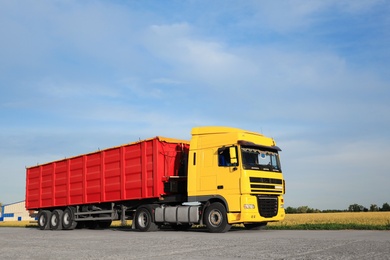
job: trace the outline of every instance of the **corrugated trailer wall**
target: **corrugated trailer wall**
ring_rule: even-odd
[[[158,197],[164,193],[164,182],[171,176],[178,176],[180,164],[183,153],[188,154],[189,143],[178,140],[157,137],[151,139],[117,147],[54,162],[27,168],[26,179],[26,209],[33,209],[85,204]]]

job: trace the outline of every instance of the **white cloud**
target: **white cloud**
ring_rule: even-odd
[[[192,36],[192,28],[187,24],[173,24],[171,25],[151,26],[149,33],[145,36],[145,42],[151,52],[159,58],[175,67],[175,72],[172,74],[176,76],[175,81],[183,81],[184,78],[190,78],[192,82],[201,82],[198,87],[202,89],[212,87],[218,89],[232,89],[233,84],[235,89],[245,77],[252,76],[250,74],[254,72],[249,60],[244,60],[232,50],[230,50],[221,42],[205,38]]]
[[[169,75],[177,81],[184,79],[196,86],[198,92],[216,93],[210,96],[210,102],[221,105],[229,103],[233,104],[238,100],[247,104],[247,109],[231,106],[230,118],[240,117],[241,121],[250,120],[265,121],[274,120],[290,120],[291,122],[322,125],[330,124],[331,128],[357,126],[358,122],[364,125],[373,123],[385,116],[382,105],[377,104],[376,98],[381,96],[384,90],[385,83],[374,73],[354,68],[347,59],[336,53],[322,49],[309,51],[297,49],[293,51],[289,48],[280,46],[250,46],[228,47],[225,42],[213,40],[192,34],[194,30],[189,24],[175,24],[171,25],[153,26],[145,38],[148,47],[152,53],[175,68],[175,72]],[[223,120],[230,120],[228,116]]]

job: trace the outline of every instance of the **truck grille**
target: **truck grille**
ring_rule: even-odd
[[[258,194],[268,193],[277,194],[282,194],[283,192],[283,181],[280,179],[266,178],[254,177],[250,177],[250,179],[251,193]]]
[[[274,196],[258,196],[257,199],[258,199],[258,203],[259,213],[262,217],[269,218],[276,216],[278,213],[278,197]]]

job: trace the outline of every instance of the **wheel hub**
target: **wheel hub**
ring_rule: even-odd
[[[221,224],[221,220],[223,219],[222,215],[220,211],[214,210],[216,211],[213,211],[210,215],[210,223],[214,226],[219,226]]]

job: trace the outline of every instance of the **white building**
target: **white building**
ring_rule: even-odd
[[[11,203],[13,204],[2,205],[0,209],[0,221],[26,221],[35,220],[29,216],[29,212],[26,210],[25,205],[25,201],[20,201],[22,202]]]

